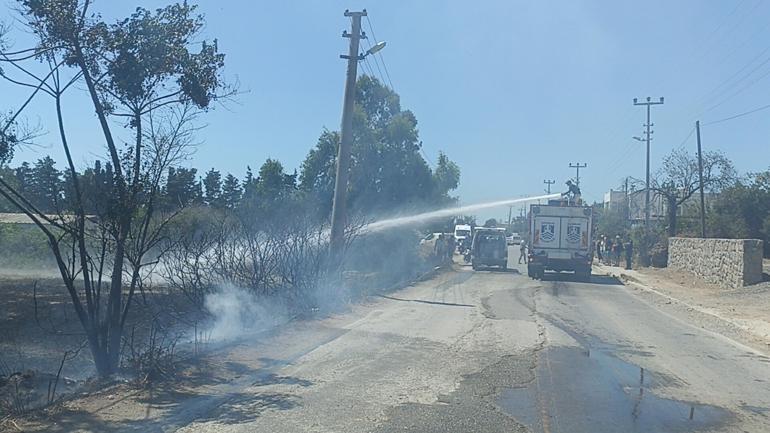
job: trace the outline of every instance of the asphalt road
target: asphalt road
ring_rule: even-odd
[[[472,271],[466,266],[325,319],[298,323],[255,344],[244,344],[227,355],[244,364],[244,380],[215,402],[168,418],[158,425],[160,430],[187,432],[450,432],[647,432],[680,431],[770,432],[770,356],[658,310],[609,277],[595,277],[587,284],[550,276],[544,282],[527,279],[525,269],[510,260],[511,271]]]

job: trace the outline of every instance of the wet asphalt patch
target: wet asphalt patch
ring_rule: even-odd
[[[620,359],[613,355],[613,348],[589,349],[570,347],[555,347],[545,349],[539,354],[536,371],[536,379],[525,387],[507,389],[502,392],[497,401],[503,410],[523,423],[533,432],[548,432],[567,431],[575,433],[605,433],[626,431],[643,432],[656,432],[695,431],[717,429],[730,421],[732,414],[727,410],[713,406],[664,398],[655,394],[653,389],[668,384],[672,379]]]

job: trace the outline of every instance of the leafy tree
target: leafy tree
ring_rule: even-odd
[[[206,204],[212,207],[221,207],[222,191],[221,173],[213,168],[208,171],[203,179],[204,199]]]
[[[770,257],[770,181],[770,170],[749,175],[747,179],[736,182],[735,184],[723,189],[715,201],[708,216],[708,227],[711,235],[724,238],[752,238],[764,240],[765,255]]]
[[[247,166],[246,174],[244,180],[242,184],[242,202],[254,203],[257,199],[256,195],[257,193],[257,180],[254,176],[251,167]]]
[[[226,209],[235,209],[241,200],[242,190],[238,180],[236,177],[229,173],[225,178],[222,188],[221,202]]]
[[[92,167],[87,167],[79,177],[82,193],[84,210],[88,213],[99,215],[107,215],[114,212],[115,200],[113,179],[114,181],[114,174],[110,163],[96,160]],[[76,209],[76,204],[72,202],[71,194],[68,194],[69,211]]]
[[[21,79],[10,80],[31,91],[30,100],[40,94],[50,96],[55,104],[60,142],[67,158],[69,190],[75,209],[74,221],[65,225],[57,223],[22,199],[8,183],[0,179],[0,194],[29,216],[47,238],[61,275],[88,340],[97,370],[102,377],[113,373],[118,365],[124,324],[145,264],[143,257],[157,240],[163,224],[153,224],[161,179],[167,168],[179,160],[184,148],[190,144],[187,125],[193,109],[206,110],[223,88],[219,75],[224,58],[215,44],[194,41],[203,25],[203,18],[195,13],[196,7],[185,2],[150,11],[140,8],[127,18],[110,25],[89,10],[91,2],[75,0],[19,0],[21,17],[37,40],[36,46],[11,53],[2,52],[1,60],[19,67]],[[94,234],[86,223],[84,196],[73,160],[63,115],[62,95],[76,83],[82,83],[97,118],[112,167],[114,206],[111,212],[99,216],[100,230]],[[114,125],[124,125],[132,136],[131,145],[121,146],[114,137]],[[35,62],[51,69],[47,75],[37,75],[24,66],[24,62]],[[176,126],[164,128],[152,119],[165,119]],[[100,295],[104,276],[108,281],[107,295]],[[95,235],[102,237],[95,250],[91,242]],[[60,237],[50,227],[64,231],[70,236]],[[102,273],[105,260],[111,265],[107,275]],[[126,273],[130,281],[125,291],[123,278]],[[82,278],[82,288],[75,282],[77,275]]]
[[[498,226],[498,222],[497,221],[495,218],[489,218],[491,219],[487,219],[484,224],[484,227],[489,228],[494,228]]]
[[[619,235],[625,240],[630,230],[630,225],[624,208],[605,208],[600,204],[594,206],[594,220],[596,234],[600,236],[604,235],[612,237]]]
[[[62,173],[55,167],[55,162],[49,155],[38,160],[31,169],[30,176],[30,182],[27,193],[29,200],[40,210],[44,212],[54,212],[58,209],[63,197]]]
[[[259,169],[258,177],[254,178],[249,167],[244,185],[244,192],[240,207],[251,216],[255,215],[268,217],[279,214],[296,197],[297,186],[296,184],[297,174],[286,174],[282,165],[278,160],[268,158]]]
[[[330,214],[332,205],[334,189],[337,149],[338,149],[340,137],[338,132],[332,132],[325,129],[319,138],[315,148],[311,149],[308,155],[302,163],[299,179],[299,188],[305,192],[313,194],[318,200],[320,204],[319,210],[319,214],[324,217]]]
[[[181,168],[169,167],[166,184],[163,190],[166,205],[168,209],[174,209],[202,203],[203,197],[201,185],[197,178],[197,170],[194,168]]]
[[[401,108],[399,96],[374,78],[364,75],[357,82],[353,124],[353,143],[350,181],[349,202],[351,209],[366,214],[391,212],[397,209],[434,207],[454,200],[447,194],[456,187],[459,180],[459,168],[443,154],[434,173],[420,154],[422,144],[419,140],[416,118],[412,112]],[[330,212],[335,174],[335,160],[340,136],[335,132],[323,131],[315,148],[310,151],[301,168],[300,187],[303,191],[310,191],[319,198],[322,214],[326,215]]]
[[[438,194],[441,197],[448,197],[449,192],[456,189],[459,185],[460,177],[460,168],[446,156],[445,152],[440,152],[436,168],[434,171],[433,175]]]
[[[256,186],[257,195],[262,201],[273,202],[277,201],[287,193],[296,189],[296,174],[290,175],[285,173],[283,166],[279,161],[268,158],[260,168]]]
[[[24,161],[21,165],[14,169],[14,175],[16,179],[18,187],[17,191],[23,195],[27,194],[31,186],[32,182],[32,169],[28,162]]]

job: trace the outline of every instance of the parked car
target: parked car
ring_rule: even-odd
[[[505,238],[508,245],[520,245],[523,239],[518,233],[513,233]]]

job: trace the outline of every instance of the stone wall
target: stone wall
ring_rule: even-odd
[[[762,263],[763,241],[752,239],[723,239],[679,238],[669,238],[668,267],[683,270],[700,277],[707,282],[726,288],[736,288],[760,282],[762,281]]]

